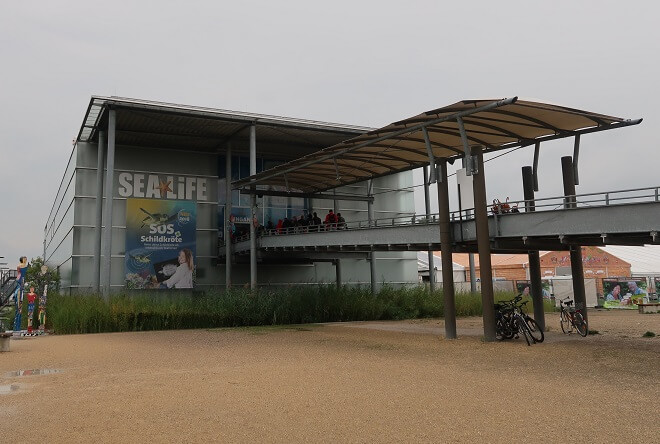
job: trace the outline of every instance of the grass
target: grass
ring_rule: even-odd
[[[369,287],[343,287],[338,289],[333,284],[282,289],[262,288],[255,292],[245,289],[233,289],[229,291],[209,291],[202,295],[193,295],[159,292],[113,294],[108,302],[98,295],[91,294],[66,296],[54,294],[49,296],[47,327],[61,334],[201,328],[211,329],[232,327],[307,324],[344,321],[389,320],[442,317],[444,308],[442,290],[431,293],[423,286],[399,289],[385,286],[376,295],[372,295]],[[481,316],[481,294],[460,293],[455,296],[456,316]],[[510,299],[515,295],[510,293],[496,293],[495,301]],[[549,301],[543,301],[546,311],[554,311]],[[528,310],[532,311],[530,301]]]
[[[657,335],[654,332],[649,331],[645,332],[642,336],[643,337],[654,337]]]

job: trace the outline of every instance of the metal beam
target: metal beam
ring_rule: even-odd
[[[423,171],[424,187],[425,203],[425,207],[427,222],[430,218],[431,211],[430,198],[430,194],[428,176],[428,166],[424,166]],[[429,249],[427,253],[428,255],[429,281],[429,287],[431,293],[435,292],[435,274],[434,259],[433,250]],[[435,171],[435,164],[433,164],[433,168]]]
[[[573,172],[575,185],[579,185],[578,166],[578,162],[580,143],[580,134],[576,134],[574,143],[573,160]]]
[[[109,108],[108,127],[108,142],[106,166],[105,203],[105,226],[103,236],[103,257],[101,278],[102,286],[102,292],[106,300],[109,300],[111,284],[111,266],[112,244],[112,224],[113,202],[114,178],[115,150],[116,124],[116,110]]]
[[[483,153],[481,147],[475,147],[472,151],[476,158],[477,164],[477,172],[474,176],[474,193],[475,217],[480,264],[480,270],[482,302],[484,333],[484,337],[486,341],[495,341],[495,324],[494,297],[492,277],[491,256],[490,239],[489,234],[486,195],[485,176],[483,161]]]
[[[443,283],[444,316],[445,328],[445,337],[448,339],[456,339],[457,335],[456,328],[456,321],[455,298],[453,276],[452,243],[447,174],[447,163],[446,159],[441,159],[438,163],[438,167],[440,175],[440,179],[437,183],[439,214],[439,229],[441,249],[441,256]]]
[[[374,200],[373,196],[348,195],[346,194],[335,194],[337,195],[318,193],[291,192],[271,190],[247,189],[241,189],[241,193],[262,196],[297,197],[306,198],[336,200],[353,201],[365,201],[369,202]]]
[[[588,326],[588,321],[586,301],[586,294],[584,280],[582,257],[582,247],[578,245],[570,247],[570,254],[572,278],[575,306],[577,308],[581,307],[583,316]],[[577,207],[576,198],[575,180],[573,174],[574,168],[571,156],[564,156],[561,159],[565,200],[564,206],[568,209]]]
[[[430,173],[430,177],[428,177],[428,169],[425,165],[424,169],[425,177],[424,181],[425,187],[425,192],[427,196],[426,203],[427,208],[426,209],[428,214],[430,203],[429,205],[428,198],[428,184],[437,182],[436,173],[436,163],[430,140],[426,126],[424,128],[422,129],[428,157],[429,157],[429,165],[431,169]]]
[[[534,312],[534,318],[542,330],[545,331],[545,316],[543,304],[543,292],[541,276],[540,256],[538,251],[531,251],[528,253],[529,275],[531,286],[531,294]],[[533,168],[525,165],[522,169],[522,177],[525,206],[525,212],[531,212],[535,211],[535,202],[533,174]]]
[[[232,173],[232,143],[227,141],[225,155],[226,162],[225,162],[226,194],[225,199],[224,230],[225,252],[226,261],[225,266],[225,286],[227,290],[231,288],[232,282],[231,275],[232,277],[232,256],[231,252],[232,248],[231,229],[232,195],[232,190],[229,185],[231,181]]]
[[[105,131],[100,131],[98,140],[97,157],[96,197],[95,208],[94,250],[93,264],[92,269],[92,288],[95,293],[100,293],[101,288],[100,286],[102,234],[103,194],[104,160],[106,140]]]
[[[256,235],[256,228],[255,223],[257,222],[256,215],[256,195],[250,195],[250,212],[251,216],[249,225],[250,227],[250,287],[253,292],[257,287],[257,258]],[[256,122],[250,126],[250,148],[249,152],[250,174],[251,176],[256,174]]]

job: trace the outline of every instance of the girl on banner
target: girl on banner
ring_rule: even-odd
[[[193,288],[193,277],[194,265],[192,252],[189,248],[185,248],[180,251],[178,257],[179,265],[174,273],[171,277],[160,284],[161,288]]]

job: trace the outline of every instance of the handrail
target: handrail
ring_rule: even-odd
[[[647,201],[660,202],[660,186],[622,190],[586,193],[573,195],[548,197],[531,200],[508,201],[509,207],[518,206],[518,213],[525,212],[525,203],[533,203],[534,208],[537,212],[561,209],[571,210],[588,207],[602,207],[632,203],[638,203],[640,199]],[[320,232],[367,229],[425,224],[436,224],[439,220],[439,213],[424,214],[408,213],[403,216],[366,220],[346,221],[341,228],[334,224],[327,224],[304,226],[267,230],[260,227],[258,235],[260,237],[279,235],[304,234],[310,234]],[[474,207],[450,212],[450,221],[465,221],[474,219]],[[501,212],[493,212],[493,205],[488,205],[489,213],[496,218],[503,217],[516,213],[515,211]],[[247,234],[233,238],[232,243],[242,242],[249,240],[250,236]],[[630,196],[620,196],[626,193],[637,193],[639,192],[649,192]],[[567,202],[576,206],[564,208]],[[588,199],[595,196],[604,196],[597,199]]]

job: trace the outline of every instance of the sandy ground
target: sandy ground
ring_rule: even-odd
[[[659,399],[660,338],[641,338],[647,329],[660,334],[660,315],[641,315],[635,312],[590,312],[590,327],[602,334],[585,338],[558,332],[558,315],[549,315],[546,342],[528,347],[522,339],[499,344],[482,342],[480,318],[458,319],[459,340],[444,340],[442,320],[332,324],[290,327],[52,336],[14,340],[9,353],[0,354],[0,443],[45,442],[245,442],[528,442],[660,443]],[[11,371],[54,368],[62,372],[19,377]]]

